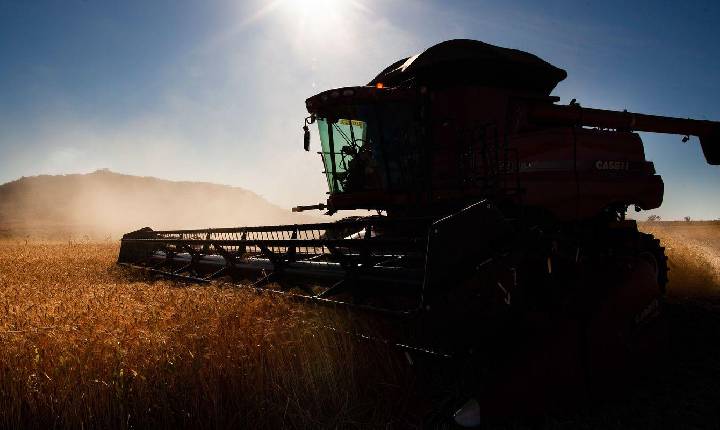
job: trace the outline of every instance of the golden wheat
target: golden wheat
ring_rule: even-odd
[[[642,223],[641,229],[656,236],[665,248],[668,256],[669,276],[668,294],[671,299],[691,297],[720,297],[720,225],[713,223]]]
[[[294,306],[283,299],[260,295],[247,290],[217,286],[197,286],[150,280],[113,265],[118,249],[117,244],[71,243],[30,243],[5,241],[0,244],[0,428],[50,427],[99,428],[163,427],[264,428],[355,427],[391,422],[405,402],[382,401],[405,396],[401,391],[405,383],[402,362],[389,351],[367,352],[376,347],[321,328],[321,317],[311,308]]]
[[[0,428],[369,428],[406,428],[419,426],[423,402],[412,394],[418,390],[402,354],[381,345],[364,342],[322,327],[329,324],[349,331],[357,322],[338,311],[316,309],[236,287],[218,285],[200,286],[158,280],[115,266],[118,244],[79,242],[52,243],[0,240]],[[719,234],[717,228],[680,234],[669,226],[645,224],[642,228],[659,236],[670,256],[670,297],[717,295],[720,289],[715,263],[696,238]]]

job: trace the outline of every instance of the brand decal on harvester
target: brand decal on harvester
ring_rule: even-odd
[[[629,170],[629,161],[615,161],[599,160],[595,162],[595,168],[599,170]]]

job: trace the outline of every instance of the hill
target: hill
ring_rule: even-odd
[[[241,188],[201,182],[178,182],[149,177],[126,175],[103,170],[87,174],[45,175],[23,178],[0,185],[0,236],[29,236],[44,239],[86,235],[95,238],[111,236],[115,238],[123,233],[147,226],[157,229],[198,228],[308,222],[311,218],[274,205],[253,192]]]

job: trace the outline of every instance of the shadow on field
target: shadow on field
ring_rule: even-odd
[[[654,362],[649,362],[637,371],[634,379],[625,386],[588,401],[575,411],[548,417],[538,425],[516,424],[496,428],[528,428],[571,429],[579,428],[594,429],[661,428],[665,429],[716,428],[720,426],[720,347],[720,300],[677,299],[666,303],[663,317],[667,332],[666,346]]]
[[[629,381],[627,386],[586,402],[580,409],[570,413],[548,417],[539,428],[617,428],[678,428],[720,428],[720,268],[717,263],[720,252],[720,223],[656,223],[642,225],[641,229],[658,237],[666,248],[670,270],[666,301],[661,322],[666,333],[664,348],[653,361],[642,364],[633,381]],[[525,425],[510,425],[511,428],[525,428]]]

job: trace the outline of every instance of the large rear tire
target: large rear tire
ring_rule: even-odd
[[[618,281],[599,296],[597,305],[589,316],[585,330],[585,349],[584,358],[590,390],[602,392],[626,383],[642,368],[659,354],[664,344],[665,331],[661,313],[664,296],[668,280],[667,258],[659,240],[648,234],[637,232],[633,249],[623,257],[617,277]]]
[[[643,233],[639,233],[640,249],[639,257],[647,259],[654,267],[658,284],[662,293],[665,294],[668,281],[668,274],[669,270],[668,265],[668,259],[665,253],[665,248],[661,245],[660,241],[651,234]]]

